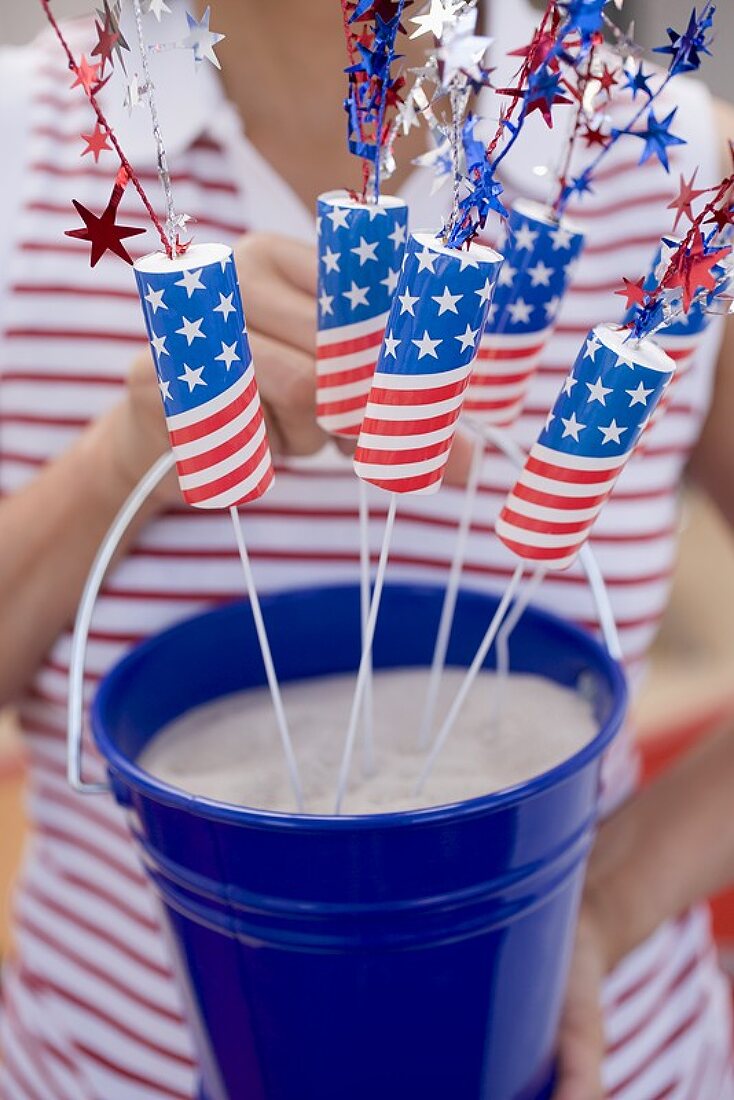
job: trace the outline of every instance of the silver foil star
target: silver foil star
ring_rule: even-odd
[[[221,69],[220,64],[214,52],[214,46],[224,39],[224,35],[209,30],[210,9],[208,5],[200,22],[186,12],[189,32],[180,42],[180,47],[192,49],[197,67],[205,60],[210,61],[216,68]]]

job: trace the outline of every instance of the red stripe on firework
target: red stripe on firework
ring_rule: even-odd
[[[342,355],[351,354],[369,348],[381,346],[384,334],[384,327],[380,327],[377,331],[364,335],[317,347],[317,360],[335,358]]]
[[[372,418],[364,418],[362,429],[365,434],[372,434],[401,437],[417,434],[423,434],[449,426],[454,423],[460,414],[460,408],[450,412],[428,418],[400,421],[384,420]]]
[[[466,406],[467,411],[488,411],[505,409],[509,409],[515,406],[522,398],[522,393],[519,392],[511,398],[505,398],[500,400],[490,401],[479,398],[475,395],[477,391],[475,387],[467,399]]]
[[[465,379],[448,385],[433,387],[421,390],[395,389],[386,389],[374,384],[370,396],[371,403],[389,406],[400,406],[425,405],[459,396],[465,391],[469,380],[468,374]]]
[[[320,416],[329,415],[333,415],[341,413],[362,411],[368,395],[364,393],[354,397],[343,399],[339,401],[317,401],[317,414]]]
[[[224,442],[210,450],[189,458],[176,461],[179,477],[203,471],[232,456],[242,449],[254,436],[262,424],[262,418],[255,414],[241,431]]]
[[[440,468],[427,474],[419,475],[396,479],[386,479],[370,478],[370,483],[376,486],[392,492],[400,492],[409,493],[425,489],[439,482],[443,476],[444,468]],[[393,560],[397,562],[398,558],[393,554]],[[445,568],[445,563],[441,562],[441,568]],[[416,564],[412,560],[409,564]]]
[[[375,366],[377,359],[361,367],[355,368],[346,368],[342,371],[320,376],[318,379],[318,386],[322,389],[327,389],[333,387],[358,381],[372,376],[374,372]],[[360,399],[364,401],[364,397]]]
[[[376,465],[385,463],[389,458],[394,458],[402,464],[423,461],[441,455],[451,448],[452,439],[447,439],[437,443],[406,450],[375,449],[358,447],[355,453],[355,460],[363,463]]]
[[[534,346],[515,348],[500,348],[483,345],[480,345],[477,355],[477,359],[482,360],[512,360],[528,358],[541,352],[545,348],[545,343],[541,343]],[[517,377],[525,378],[524,374]]]
[[[506,546],[521,557],[539,561],[554,560],[566,557],[580,548],[583,544],[584,540],[573,542],[565,546],[549,548],[532,546],[517,542],[508,538],[503,533],[502,540]]]
[[[514,495],[533,504],[550,508],[557,508],[563,510],[580,510],[593,508],[603,504],[611,492],[611,488],[602,494],[588,497],[567,497],[533,489],[520,482],[515,485],[513,491]]]
[[[252,474],[265,456],[268,449],[268,441],[265,437],[250,459],[229,473],[203,486],[185,490],[183,494],[187,503],[194,504],[204,502],[230,489],[234,488]],[[268,470],[259,484],[252,487],[251,493],[262,493],[262,485],[268,485],[272,482],[273,476],[272,465]]]
[[[507,506],[502,512],[502,519],[508,523],[526,530],[541,533],[556,533],[569,535],[586,532],[592,524],[593,520],[577,521],[569,523],[563,523],[559,531],[559,521],[550,522],[546,520],[541,520],[528,517],[516,512]]]
[[[526,471],[552,479],[579,484],[599,484],[613,479],[624,466],[624,461],[619,466],[604,470],[591,470],[571,469],[545,462],[531,455],[526,461]]]
[[[257,394],[257,384],[254,376],[250,383],[240,396],[222,409],[212,415],[183,428],[170,430],[170,437],[172,446],[177,446],[198,440],[225,426],[242,413]]]

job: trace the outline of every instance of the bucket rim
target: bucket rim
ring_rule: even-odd
[[[595,736],[577,752],[549,770],[518,784],[466,800],[417,809],[370,814],[327,815],[267,810],[241,806],[189,793],[154,777],[119,750],[107,732],[104,718],[105,708],[119,676],[169,639],[190,631],[199,620],[233,615],[250,602],[246,598],[224,603],[187,617],[135,645],[109,669],[99,684],[90,708],[90,722],[94,741],[109,771],[139,793],[159,803],[217,821],[282,832],[347,830],[398,829],[484,815],[536,796],[564,782],[602,754],[619,731],[625,716],[628,702],[628,687],[623,668],[588,631],[531,602],[523,614],[572,638],[577,648],[588,653],[590,666],[606,674],[611,692],[610,713]],[[260,597],[264,614],[270,605],[290,598],[318,593],[337,595],[359,592],[357,584],[337,584],[283,589]],[[397,591],[427,595],[444,593],[440,585],[392,582],[384,584],[384,592]],[[493,593],[465,587],[460,594],[497,605],[499,598]]]

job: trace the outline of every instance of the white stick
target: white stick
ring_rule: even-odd
[[[483,436],[478,434],[475,438],[471,465],[449,574],[434,651],[425,705],[419,732],[419,747],[424,750],[428,744],[433,728],[443,672],[453,624],[459,589],[466,553],[485,449]]]
[[[497,635],[496,650],[496,677],[494,695],[489,725],[496,726],[499,721],[510,669],[509,648],[509,639],[529,605],[535,593],[545,577],[545,569],[539,568],[533,575],[520,594]]]
[[[585,543],[580,552],[579,559],[585,571],[595,602],[605,643],[611,656],[619,662],[623,662],[623,653],[614,614],[602,573],[589,543]]]
[[[304,812],[304,797],[297,763],[287,722],[278,680],[273,661],[270,646],[248,553],[237,508],[232,506],[230,512],[258,638],[283,749],[285,756],[291,784],[299,812]]]
[[[366,482],[358,478],[359,492],[360,567],[360,594],[361,640],[363,651],[365,647],[371,599],[370,520]],[[365,686],[363,712],[364,733],[363,748],[363,771],[366,776],[374,775],[375,768],[372,651],[370,647],[367,678]]]
[[[420,794],[432,771],[439,754],[452,730],[490,649],[520,582],[523,574],[524,565],[522,563],[517,566],[512,578],[500,602],[470,667],[441,728],[438,732],[416,786],[416,794]]]
[[[358,723],[363,697],[371,666],[371,656],[377,620],[384,582],[397,505],[397,495],[392,493],[389,506],[374,586],[355,689],[337,785],[334,814],[340,814],[347,787]]]

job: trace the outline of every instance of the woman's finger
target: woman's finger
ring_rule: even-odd
[[[474,446],[472,440],[461,432],[457,432],[448,457],[445,474],[445,483],[462,488],[466,485],[473,460]]]
[[[256,373],[262,399],[276,423],[281,437],[280,453],[302,455],[317,453],[323,446],[328,436],[317,425],[314,358],[288,345],[277,341],[261,333],[252,333],[251,340]]]
[[[315,299],[317,291],[317,270],[318,260],[315,246],[303,242],[282,237],[276,237],[273,252],[273,260],[277,270],[292,285]]]
[[[248,275],[246,270],[240,270],[240,278],[249,334],[257,332],[313,356],[316,344],[316,317],[314,300],[276,276],[263,272],[256,278]]]

